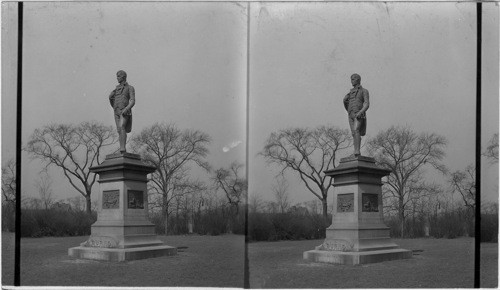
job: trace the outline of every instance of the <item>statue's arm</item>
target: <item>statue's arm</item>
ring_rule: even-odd
[[[368,110],[369,106],[369,94],[368,90],[363,90],[363,98],[364,100],[362,109],[360,111],[361,114],[365,113]]]
[[[135,105],[135,90],[133,86],[129,86],[129,101],[127,107],[123,110],[130,112],[131,108]]]
[[[348,98],[349,100],[349,94],[346,94],[346,95],[343,100],[344,108],[345,106],[346,111],[348,111],[348,106],[349,102]]]
[[[114,105],[114,100],[115,90],[114,90],[110,93],[109,98],[109,100],[112,108]]]

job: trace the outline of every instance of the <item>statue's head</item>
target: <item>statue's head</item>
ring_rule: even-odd
[[[353,86],[359,85],[361,81],[361,78],[359,74],[356,73],[351,75],[351,82]]]
[[[116,75],[117,75],[117,79],[119,83],[123,83],[121,82],[126,81],[127,75],[125,71],[121,70],[119,70]]]

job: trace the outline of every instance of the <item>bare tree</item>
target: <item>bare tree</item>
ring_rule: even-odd
[[[10,231],[14,231],[15,225],[16,199],[17,195],[16,190],[16,164],[14,160],[10,158],[2,168],[2,213],[2,231],[6,228]]]
[[[42,208],[42,200],[38,198],[32,197],[23,197],[21,201],[21,208],[26,209],[33,209],[38,210]]]
[[[492,162],[490,163],[498,163],[499,159],[499,146],[498,133],[495,133],[490,140],[489,139],[488,145],[483,155],[484,156]]]
[[[394,212],[399,218],[401,223],[399,224],[400,228],[401,238],[405,234],[411,232],[412,228],[405,229],[405,223],[410,216],[414,231],[415,220],[418,215],[424,215],[430,212],[429,206],[432,204],[426,201],[434,199],[442,192],[442,188],[438,184],[426,182],[422,170],[419,170],[414,172],[412,176],[406,180],[405,185],[406,187],[403,193],[403,198],[400,197],[397,192],[390,187],[386,186],[383,187],[384,210]]]
[[[83,205],[85,201],[82,197],[83,196],[74,196],[72,197],[66,198],[66,202],[62,201],[59,202],[59,207],[67,208],[68,204],[69,206],[69,208],[79,211],[81,211],[86,208]]]
[[[246,180],[244,177],[240,177],[240,171],[243,165],[236,162],[233,162],[228,169],[222,168],[216,170],[213,177],[214,183],[217,189],[222,189],[229,204],[235,208],[237,215],[239,212],[239,206],[243,201],[246,196],[247,189],[248,185]]]
[[[273,190],[276,202],[279,208],[281,213],[286,213],[290,206],[290,202],[288,188],[289,186],[287,181],[283,178],[278,178],[280,179],[276,179],[276,183],[273,187]]]
[[[475,212],[476,199],[475,168],[471,163],[462,171],[456,171],[452,173],[450,177],[449,182],[451,186],[454,191],[459,192],[466,207],[472,211],[470,212]]]
[[[86,200],[86,209],[87,213],[91,213],[91,199],[92,187],[96,180],[96,174],[90,172],[89,168],[101,163],[103,159],[102,153],[105,148],[115,143],[117,139],[115,130],[111,127],[105,126],[99,123],[93,121],[91,122],[84,122],[78,125],[59,124],[47,125],[40,129],[36,129],[30,138],[25,150],[35,159],[39,159],[44,163],[46,168],[53,165],[61,169],[64,175],[70,183]]]
[[[274,214],[278,212],[278,204],[274,201],[267,201],[265,204],[265,208],[267,213],[271,213]]]
[[[176,209],[175,210],[176,221],[175,228],[175,232],[178,233],[180,224],[179,223],[181,214],[184,215],[186,221],[193,215],[194,211],[194,207],[197,197],[203,193],[206,189],[205,183],[198,181],[191,181],[187,179],[183,182],[175,185],[175,191],[172,208]]]
[[[175,212],[177,219],[182,205],[184,196],[191,185],[188,175],[188,168],[183,168],[174,173],[170,180],[169,192],[166,194],[158,189],[158,185],[154,182],[154,178],[148,185],[148,195],[149,208],[152,210],[159,210],[163,217],[165,235],[171,231],[170,218]]]
[[[415,176],[415,179],[409,182],[407,197],[404,203],[404,212],[405,220],[411,215],[411,227],[406,231],[414,234],[418,232],[416,220],[419,216],[424,218],[424,219],[429,217],[432,209],[436,202],[434,202],[443,191],[439,184],[425,182],[423,176]],[[403,232],[405,231],[403,224]]]
[[[256,193],[254,193],[249,195],[249,203],[248,207],[249,209],[249,213],[254,213],[261,212],[261,211],[263,207],[264,203],[260,194]]]
[[[404,225],[408,212],[407,206],[412,199],[418,198],[423,194],[431,194],[436,191],[435,185],[431,184],[425,183],[422,176],[426,167],[432,167],[443,173],[446,173],[446,168],[441,162],[445,155],[444,149],[447,143],[445,137],[436,134],[422,133],[418,134],[408,127],[396,127],[392,127],[377,134],[376,137],[368,141],[368,150],[375,158],[381,167],[391,170],[391,174],[386,179],[384,190],[384,195],[388,195],[393,199],[395,208],[397,208],[400,227],[401,237],[404,237]]]
[[[483,214],[487,214],[498,215],[499,208],[498,206],[498,202],[484,202],[486,203],[481,203],[481,213]]]
[[[308,210],[308,212],[315,214],[319,214],[320,213],[320,209],[322,206],[318,200],[311,200],[309,201],[303,202],[304,207]]]
[[[182,211],[187,222],[188,233],[193,233],[194,224],[195,220],[195,215],[197,214],[201,217],[201,208],[203,204],[204,200],[204,195],[208,189],[203,182],[197,181],[189,184],[185,189],[185,193],[183,196],[182,207]]]
[[[352,138],[350,133],[346,130],[342,130],[335,127],[320,126],[314,129],[300,128],[293,128],[281,130],[272,133],[267,140],[263,150],[260,154],[266,159],[269,164],[274,163],[281,167],[281,174],[289,169],[298,174],[301,180],[308,190],[322,202],[323,216],[327,221],[328,210],[327,203],[328,191],[332,185],[332,179],[324,174],[324,171],[336,167],[337,163],[337,155],[339,151],[350,147],[352,143]]]
[[[137,135],[132,137],[131,143],[134,150],[142,155],[143,160],[147,163],[158,168],[155,172],[151,174],[150,190],[150,194],[160,196],[159,203],[165,223],[165,233],[168,233],[168,219],[171,212],[171,208],[172,202],[178,194],[185,194],[182,190],[189,179],[187,177],[191,165],[195,165],[204,169],[209,170],[209,166],[205,159],[209,152],[207,146],[211,140],[208,134],[202,132],[197,130],[181,130],[177,128],[175,124],[157,123],[144,129]]]
[[[15,207],[16,199],[16,165],[15,161],[11,159],[7,162],[5,166],[2,167],[2,203],[14,210]]]
[[[45,208],[45,209],[49,209],[53,203],[54,201],[52,195],[53,195],[52,186],[52,180],[45,170],[40,174],[40,178],[35,181],[35,186],[38,190],[39,195],[41,201]]]

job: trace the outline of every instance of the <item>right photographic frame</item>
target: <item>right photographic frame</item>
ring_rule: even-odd
[[[251,2],[249,6],[248,109],[248,180],[247,259],[249,288],[347,288],[498,287],[498,189],[499,7],[497,3],[445,2]]]

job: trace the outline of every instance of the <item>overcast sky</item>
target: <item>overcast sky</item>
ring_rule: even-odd
[[[449,142],[444,163],[452,171],[461,170],[475,161],[476,45],[476,3],[392,3],[255,3],[251,6],[250,21],[250,151],[249,165],[250,193],[273,200],[271,187],[279,170],[277,166],[266,166],[265,160],[257,155],[270,133],[288,127],[314,127],[327,124],[347,129],[348,123],[342,100],[351,87],[350,74],[361,74],[363,87],[370,91],[370,107],[367,113],[368,122],[367,135],[364,140],[393,125],[408,125],[416,132],[432,132],[445,136]],[[498,5],[485,3],[483,21],[483,118],[483,145],[498,129]],[[491,200],[498,199],[498,166],[485,165],[482,172],[486,182],[482,192]],[[298,175],[292,172],[286,175],[293,203],[307,201],[315,198],[298,179]],[[429,178],[444,185],[443,176],[434,175]],[[352,154],[351,149],[344,154]]]
[[[23,98],[23,129],[22,136],[24,145],[34,129],[49,123],[79,123],[83,121],[95,120],[114,127],[113,111],[109,104],[108,95],[117,85],[116,72],[121,69],[127,71],[129,84],[135,87],[136,101],[132,134],[157,122],[172,122],[182,129],[196,129],[208,133],[212,138],[208,160],[214,168],[227,167],[234,161],[245,163],[247,25],[246,6],[235,3],[101,3],[93,2],[57,3],[31,3],[24,3]],[[3,23],[10,34],[3,37],[14,42],[13,50],[4,50],[2,106],[3,161],[15,156],[15,91],[15,34],[13,30],[16,21],[9,22],[9,17],[17,11],[17,3],[4,4]],[[31,161],[23,155],[22,171],[24,196],[37,195],[32,185],[41,168],[38,161]],[[80,195],[62,177],[61,171],[56,168],[50,171],[54,181],[53,188],[57,199]],[[207,174],[200,174],[199,179],[207,179]]]
[[[368,114],[367,138],[393,125],[409,125],[417,132],[433,132],[445,136],[449,142],[444,162],[452,171],[463,169],[474,160],[476,87],[476,7],[475,3],[272,3],[250,3],[249,73],[249,172],[250,194],[257,193],[271,201],[271,188],[279,168],[268,166],[258,154],[270,132],[289,127],[315,127],[319,125],[332,125],[347,129],[349,124],[341,100],[351,87],[349,77],[354,71],[362,76],[362,85],[370,91],[371,104]],[[115,71],[122,69],[128,72],[128,82],[135,87],[137,102],[134,108],[134,133],[156,122],[175,122],[179,127],[202,130],[212,136],[209,161],[215,167],[227,166],[233,161],[245,162],[247,83],[247,3],[164,3],[158,2],[136,3],[85,2],[45,3],[30,2],[24,4],[23,133],[24,144],[35,128],[54,122],[74,124],[89,120],[96,120],[108,125],[115,125],[107,97],[116,84]],[[16,3],[2,3],[2,163],[15,156],[16,34]],[[499,15],[496,3],[483,3],[483,145],[498,131],[498,60]],[[498,198],[498,167],[483,162],[483,193],[491,200]],[[33,184],[42,166],[23,155],[23,193],[37,197]],[[57,199],[77,196],[57,169],[52,169],[54,191]],[[289,174],[290,192],[293,203],[315,199],[297,179],[297,175]],[[227,152],[222,149],[231,144],[239,144]],[[443,182],[443,177],[436,177],[436,182]]]

